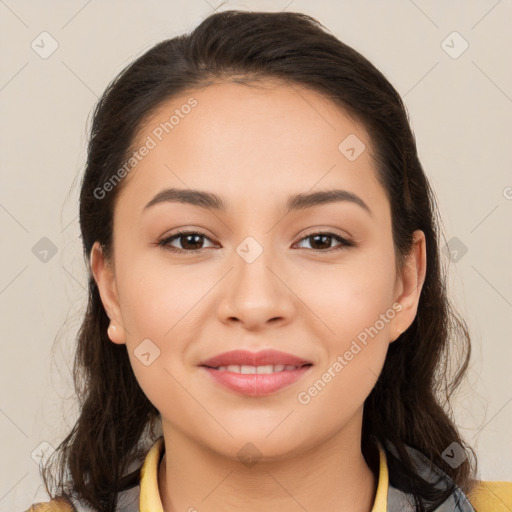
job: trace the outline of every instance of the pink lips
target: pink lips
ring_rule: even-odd
[[[250,396],[262,396],[271,394],[296,382],[310,370],[313,363],[287,353],[271,350],[266,350],[256,353],[240,350],[236,350],[217,355],[199,364],[216,382],[233,391]],[[297,368],[267,373],[246,374],[227,370],[218,370],[217,367],[225,367],[230,365],[263,366],[274,365],[293,366]]]

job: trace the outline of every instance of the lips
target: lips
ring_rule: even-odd
[[[257,397],[273,394],[295,383],[311,371],[313,364],[309,361],[293,355],[273,350],[264,350],[257,353],[241,350],[236,350],[217,355],[202,362],[199,366],[216,383],[236,393],[248,396]]]
[[[200,363],[199,366],[205,366],[211,368],[215,368],[231,366],[259,367],[283,365],[285,367],[292,367],[299,368],[305,365],[312,365],[311,361],[306,360],[297,356],[283,352],[269,349],[255,353],[244,350],[235,350],[219,354]]]

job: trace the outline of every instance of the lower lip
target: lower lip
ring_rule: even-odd
[[[249,396],[265,396],[276,392],[296,382],[304,376],[312,366],[305,366],[292,370],[270,373],[272,374],[244,374],[228,371],[221,371],[208,367],[202,366],[215,381],[227,388],[236,392]]]

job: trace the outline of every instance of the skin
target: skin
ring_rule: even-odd
[[[414,246],[404,270],[396,274],[389,201],[377,180],[369,136],[364,127],[321,95],[302,87],[268,83],[257,87],[227,82],[187,92],[163,103],[139,131],[135,148],[192,95],[199,104],[132,170],[114,208],[114,261],[106,261],[98,243],[91,252],[91,266],[105,308],[114,328],[108,329],[112,343],[126,344],[134,373],[144,392],[161,413],[166,454],[159,469],[159,488],[164,511],[265,511],[371,511],[378,479],[360,452],[363,404],[375,384],[390,344],[414,321],[426,267],[424,232],[414,232]],[[239,347],[254,352],[271,347],[309,360],[314,364],[305,378],[267,397],[247,397],[220,387],[197,364],[211,356]],[[363,330],[376,322],[395,302],[403,307],[307,405],[299,403],[296,396],[317,381]],[[229,207],[224,213],[181,203],[160,203],[143,212],[144,206],[165,187],[202,189],[220,195]],[[359,206],[346,200],[284,214],[284,206],[289,194],[341,188],[357,194],[371,208],[372,216]],[[176,233],[180,227],[204,233],[198,240],[179,238],[170,243],[175,248],[189,247],[190,254],[179,254],[156,245],[159,240]],[[355,161],[349,161],[337,148],[349,134],[356,134],[367,148]],[[147,367],[133,354],[139,343],[148,338],[161,350],[160,356]],[[264,250],[256,260],[249,264],[235,250],[247,236],[253,237]],[[341,246],[336,237],[319,242],[305,237],[328,230],[357,244],[338,251],[327,251]],[[255,444],[261,458],[249,468],[236,454],[248,442]]]

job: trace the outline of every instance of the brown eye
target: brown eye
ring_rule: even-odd
[[[212,241],[205,235],[198,232],[193,232],[179,232],[158,242],[158,246],[163,247],[172,251],[184,253],[185,252],[196,252],[204,249],[202,239],[206,239]],[[179,241],[180,247],[176,247],[170,244],[175,241]]]
[[[340,236],[330,232],[323,232],[321,233],[315,233],[308,235],[301,239],[301,243],[304,240],[310,240],[311,250],[315,250],[318,252],[325,252],[341,250],[355,245],[347,240]],[[338,246],[330,247],[333,239],[339,242]]]

